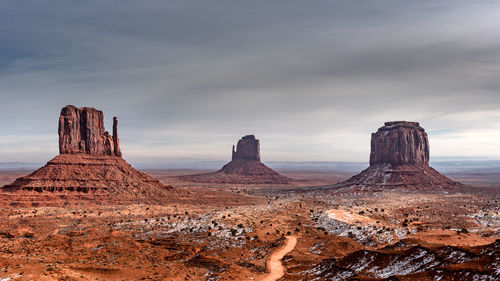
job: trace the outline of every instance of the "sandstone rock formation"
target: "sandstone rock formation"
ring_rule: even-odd
[[[346,181],[337,185],[343,187],[376,188],[394,188],[399,187],[413,189],[446,189],[462,185],[444,176],[434,169],[429,166],[429,144],[428,137],[423,128],[416,122],[397,121],[393,122],[388,122],[375,133],[372,134],[371,142],[370,167]]]
[[[243,184],[287,184],[292,180],[281,175],[265,165],[260,160],[260,141],[253,135],[248,135],[241,138],[238,142],[235,151],[235,147],[233,144],[232,153],[232,159],[228,164],[224,165],[222,169],[214,173],[210,173],[184,176],[179,177],[179,179],[186,181],[205,183],[220,183]]]
[[[254,135],[248,135],[243,137],[238,141],[237,146],[235,152],[235,147],[233,144],[232,156],[232,160],[242,159],[245,160],[249,160],[260,161],[260,142],[256,139]]]
[[[84,200],[97,204],[154,203],[164,203],[183,192],[170,186],[166,186],[146,174],[136,170],[132,166],[122,159],[117,132],[117,119],[113,117],[113,136],[104,130],[103,119],[103,113],[93,108],[77,108],[71,105],[63,108],[59,119],[59,144],[60,154],[51,160],[44,166],[27,176],[19,178],[12,183],[1,188],[1,191],[11,194],[10,204],[27,205],[47,205],[51,206]]]
[[[397,121],[395,122],[386,122],[384,127],[379,128],[377,132],[372,134],[371,143],[370,165],[381,164],[387,163],[392,165],[415,164],[429,165],[429,144],[427,135],[422,127],[416,122]]]
[[[105,131],[103,119],[104,119],[102,111],[87,107],[79,108],[69,105],[62,109],[60,114],[58,131],[59,137],[59,148],[60,154],[70,154],[81,153],[98,156],[107,155],[121,157],[121,152],[119,146],[119,141],[117,133],[117,118],[113,117],[113,136],[110,136],[109,132]]]

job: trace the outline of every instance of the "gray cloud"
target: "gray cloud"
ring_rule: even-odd
[[[0,2],[0,97],[0,127],[3,137],[0,160],[45,160],[56,151],[56,134],[58,110],[65,105],[93,106],[105,111],[107,125],[113,115],[119,116],[121,136],[126,156],[132,159],[152,160],[187,157],[209,159],[228,158],[228,147],[244,134],[255,133],[263,142],[263,158],[270,160],[367,160],[370,134],[386,120],[405,119],[420,121],[430,131],[433,155],[485,155],[500,157],[500,153],[491,152],[492,142],[500,140],[498,133],[500,100],[498,76],[500,69],[500,5],[486,1],[311,1],[184,1],[89,1],[74,3],[63,1],[28,1]],[[479,130],[481,138],[468,137]]]

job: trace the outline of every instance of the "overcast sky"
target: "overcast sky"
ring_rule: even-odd
[[[44,162],[58,154],[57,128],[60,109],[67,104],[95,107],[104,111],[106,127],[110,130],[113,115],[118,117],[122,150],[127,160],[138,162],[162,162],[183,159],[230,160],[231,146],[243,135],[254,133],[260,140],[263,161],[368,161],[370,135],[386,121],[397,120],[419,121],[429,134],[432,156],[485,156],[500,159],[500,1],[437,1],[367,0],[321,1],[287,0],[239,1],[235,0],[97,1],[0,1],[0,162],[15,161]]]

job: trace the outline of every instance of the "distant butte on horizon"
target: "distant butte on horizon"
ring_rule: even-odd
[[[246,135],[239,140],[235,148],[233,144],[232,151],[232,160],[221,168],[223,169],[216,172],[203,174],[180,176],[179,179],[186,181],[205,183],[221,183],[244,184],[287,184],[291,182],[290,178],[281,175],[261,162],[260,145],[260,141],[253,135]]]

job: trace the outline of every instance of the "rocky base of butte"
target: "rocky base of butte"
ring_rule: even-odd
[[[429,150],[430,152],[428,137],[425,131],[417,122],[396,121],[394,122],[386,122],[384,127],[379,128],[377,132],[372,134],[371,143],[370,166],[359,174],[354,176],[346,181],[336,185],[338,187],[344,187],[365,189],[392,188],[398,188],[424,190],[435,190],[455,188],[462,185],[448,178],[429,166]]]
[[[233,145],[232,154],[232,161],[224,165],[222,169],[216,172],[203,174],[192,175],[177,177],[181,180],[184,181],[204,183],[212,183],[245,184],[287,184],[292,180],[287,177],[281,175],[272,169],[263,164],[260,160],[260,141],[253,135],[248,135],[241,138],[238,142],[236,148]]]

